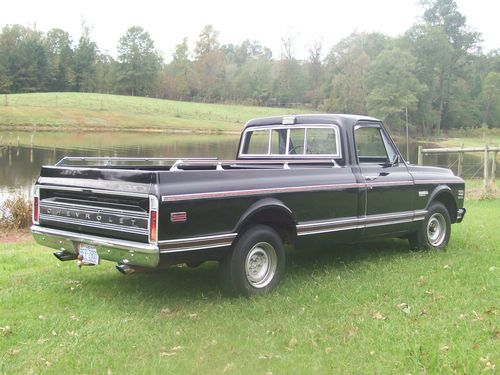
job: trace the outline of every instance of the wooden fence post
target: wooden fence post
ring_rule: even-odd
[[[497,185],[496,184],[496,180],[495,182],[496,176],[496,165],[497,151],[495,151],[494,153],[493,151],[493,156],[491,172],[491,181],[493,186]]]
[[[459,152],[458,159],[458,167],[457,174],[460,178],[462,176],[463,160],[464,156],[464,152]],[[461,146],[462,150],[464,148],[464,144],[462,144]]]
[[[417,164],[419,165],[423,165],[423,155],[422,148],[423,150],[422,146],[419,145],[418,148],[418,160]]]
[[[488,145],[485,145],[484,152],[484,177],[483,186],[485,190],[488,188],[489,179],[488,174]]]

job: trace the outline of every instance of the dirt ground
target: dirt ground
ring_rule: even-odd
[[[20,243],[25,242],[32,241],[32,238],[30,233],[28,229],[22,230],[10,229],[6,229],[0,228],[0,243]]]

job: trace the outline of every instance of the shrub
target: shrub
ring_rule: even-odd
[[[28,228],[31,222],[32,208],[32,204],[31,200],[20,194],[18,194],[4,201],[2,206],[0,208],[0,226],[5,228],[14,229],[23,229]]]

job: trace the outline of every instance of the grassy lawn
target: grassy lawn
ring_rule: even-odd
[[[78,93],[36,93],[34,94],[13,94],[0,96],[0,129],[32,129],[35,125],[37,129],[84,130],[92,129],[103,130],[157,130],[180,131],[218,132],[240,132],[242,124],[251,118],[297,112],[295,109],[256,107],[236,105],[207,104],[115,95]]]
[[[446,252],[409,252],[406,240],[388,240],[377,243],[302,251],[290,256],[284,281],[274,294],[256,299],[231,299],[222,295],[217,281],[215,264],[207,264],[195,270],[177,267],[161,272],[124,277],[109,263],[79,271],[73,262],[60,263],[45,249],[32,243],[0,245],[0,373],[85,373],[274,374],[330,373],[341,374],[369,374],[482,373],[487,370],[498,371],[500,327],[500,236],[498,230],[500,200],[468,201],[465,222],[452,227],[452,239]]]

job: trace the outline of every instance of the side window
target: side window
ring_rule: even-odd
[[[252,155],[267,155],[269,150],[269,140],[270,130],[255,130],[247,134],[248,139],[247,144],[247,154]]]
[[[360,127],[355,130],[355,142],[359,163],[387,163],[389,160],[385,145],[385,143],[379,127]]]

